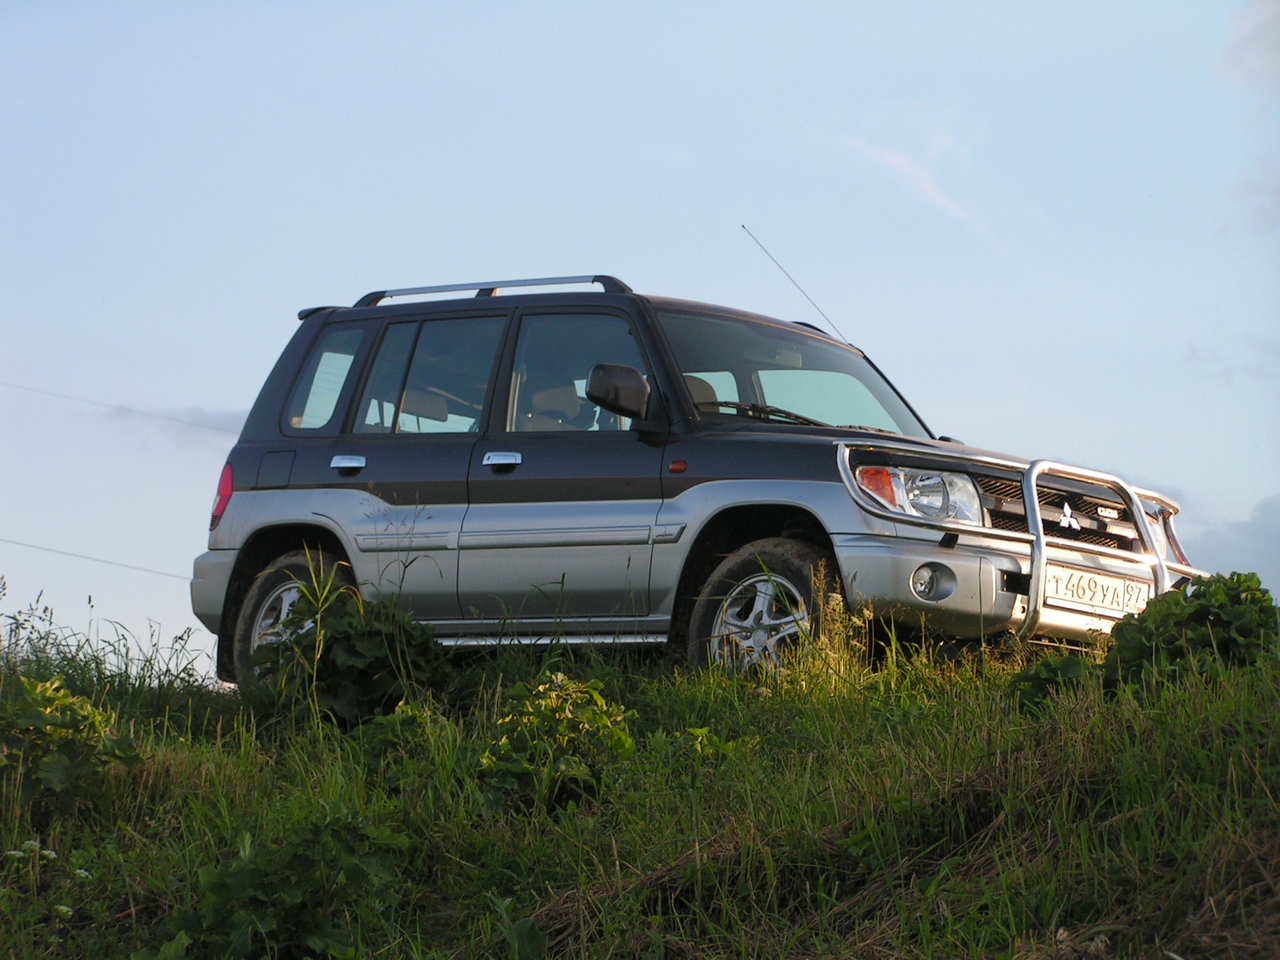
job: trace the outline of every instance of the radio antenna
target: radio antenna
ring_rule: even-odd
[[[828,316],[805,290],[745,224],[740,224],[742,228],[755,243],[805,298],[822,317],[835,334],[837,339],[848,344],[847,340]]]

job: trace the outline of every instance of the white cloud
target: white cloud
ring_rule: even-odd
[[[1276,387],[1275,371],[1280,364],[1280,339],[1262,337],[1236,338],[1217,337],[1213,342],[1190,342],[1186,344],[1184,357],[1188,367],[1198,376],[1215,380],[1227,387],[1232,387],[1242,380],[1255,381],[1265,387]]]
[[[1253,89],[1257,95],[1267,129],[1275,129],[1274,111],[1280,104],[1280,0],[1255,0],[1234,17],[1231,37],[1223,54],[1222,62],[1227,72]],[[1246,209],[1255,227],[1265,233],[1280,228],[1280,156],[1276,156],[1273,139],[1271,148],[1256,164],[1256,170],[1242,186]]]
[[[0,381],[0,387],[24,393],[92,407],[107,411],[116,420],[128,420],[138,418],[166,421],[184,426],[233,435],[238,435],[248,415],[248,411],[224,410],[213,410],[195,407],[189,407],[178,410],[151,410],[63,393],[25,385]]]
[[[247,418],[248,410],[217,410],[194,407],[187,407],[175,410],[154,412],[140,411],[140,415],[153,415],[195,427],[200,427],[229,434],[234,437],[239,434]]]
[[[1280,0],[1255,0],[1235,17],[1231,38],[1223,59],[1227,69],[1241,79],[1257,87],[1264,96],[1280,98]]]
[[[966,211],[939,185],[936,177],[923,163],[904,153],[870,144],[860,140],[852,139],[847,142],[863,156],[890,171],[897,179],[935,207],[958,219],[967,219]]]
[[[1256,504],[1249,519],[1243,522],[1232,522],[1184,534],[1182,539],[1194,566],[1214,572],[1255,571],[1275,596],[1280,596],[1280,493],[1263,499]]]
[[[1267,232],[1280,227],[1280,179],[1275,172],[1280,167],[1280,163],[1275,160],[1258,164],[1258,172],[1243,185],[1244,200],[1251,215],[1251,220],[1260,231]]]

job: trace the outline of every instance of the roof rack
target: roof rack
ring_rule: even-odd
[[[519,279],[473,283],[466,283],[391,289],[369,292],[356,301],[354,307],[370,307],[378,305],[385,298],[435,293],[476,290],[476,297],[492,297],[503,287],[524,287],[578,283],[599,283],[606,293],[617,293],[624,294],[634,292],[627,284],[610,275],[584,275]]]
[[[321,312],[340,308],[330,305],[323,305],[304,308],[298,311],[297,316],[299,321],[303,321],[315,314]]]
[[[789,321],[794,325],[804,327],[819,333],[828,339],[832,339],[831,334],[827,331],[810,322],[799,320]]]

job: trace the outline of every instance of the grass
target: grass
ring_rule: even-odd
[[[1000,646],[957,661],[897,650],[873,670],[848,623],[783,672],[753,681],[676,669],[661,653],[510,649],[458,658],[422,692],[413,709],[348,730],[304,715],[283,722],[202,681],[181,657],[129,656],[13,619],[0,655],[0,703],[13,694],[18,676],[61,677],[132,736],[140,762],[108,765],[92,790],[50,813],[22,801],[0,765],[0,857],[0,884],[0,957],[149,956],[572,957],[1161,957],[1280,956],[1280,660],[1273,651],[1255,664],[1108,689],[1096,674],[1033,707],[1018,707],[1009,685],[1028,653]],[[586,740],[623,722],[631,742],[596,754],[573,790],[534,795],[518,776],[489,767],[514,685],[547,676],[549,667],[630,711],[624,721],[589,719],[575,725],[558,712],[526,758],[536,767],[587,755]]]

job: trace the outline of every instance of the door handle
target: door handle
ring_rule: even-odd
[[[331,468],[339,471],[357,471],[366,467],[366,457],[359,455],[334,455],[331,460],[330,465]]]
[[[513,467],[522,463],[522,454],[518,452],[494,451],[484,453],[482,460],[482,465],[498,467],[504,466]]]

